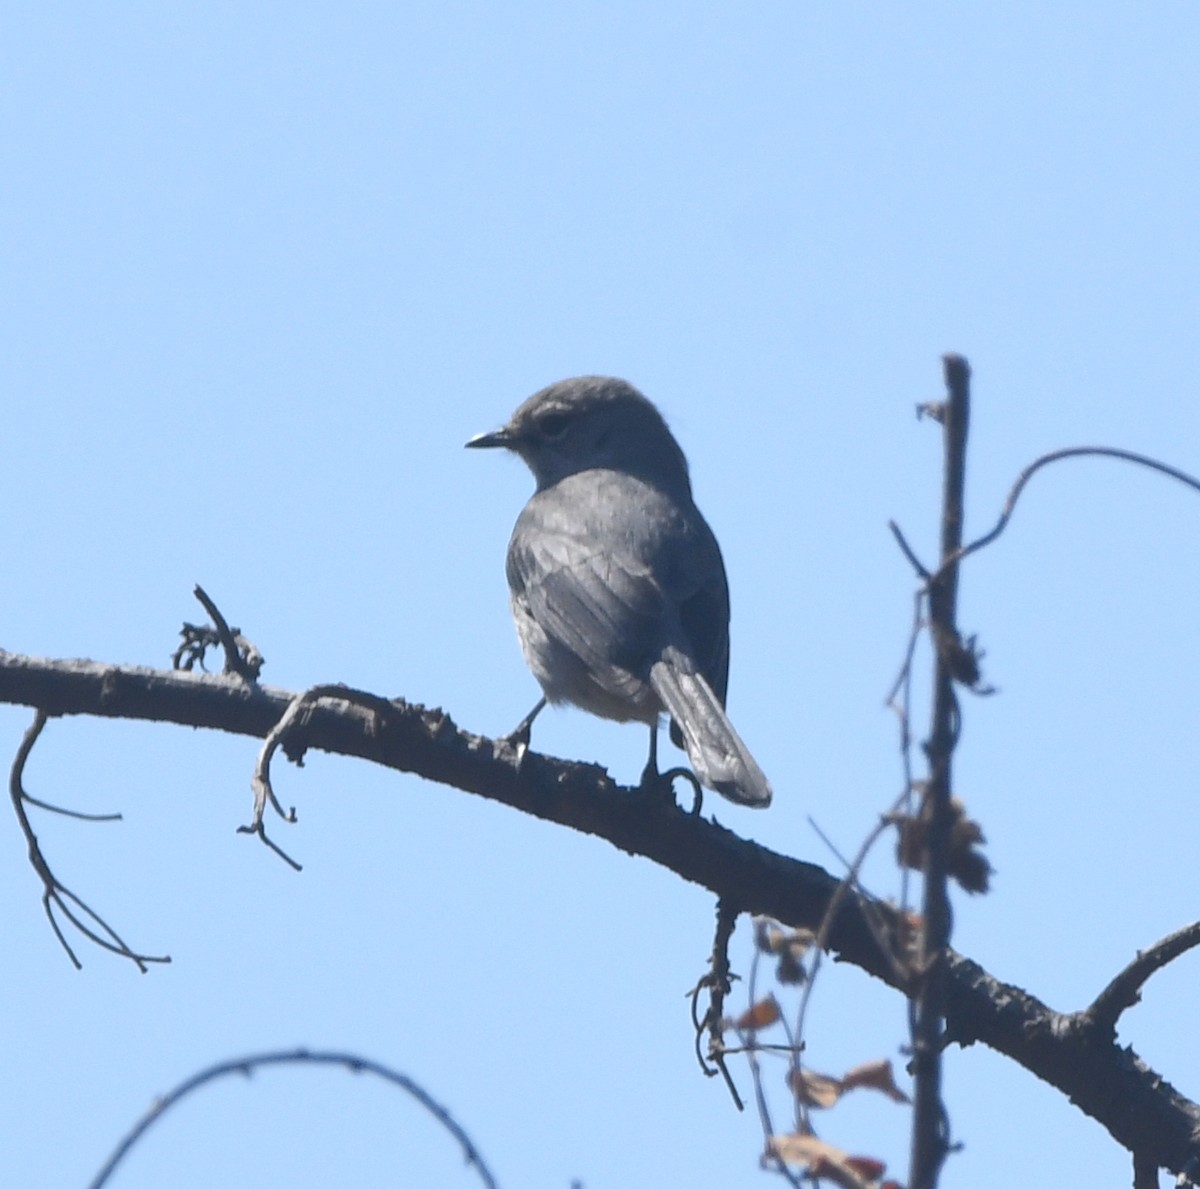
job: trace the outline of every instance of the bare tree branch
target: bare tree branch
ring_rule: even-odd
[[[953,924],[947,889],[951,827],[951,762],[958,735],[958,706],[954,686],[959,675],[956,654],[962,649],[957,626],[958,566],[946,562],[959,552],[963,531],[966,447],[969,421],[969,366],[963,357],[950,355],[943,360],[948,395],[939,418],[944,430],[944,473],[940,557],[943,564],[928,586],[930,628],[935,646],[934,700],[930,735],[925,745],[929,766],[923,815],[927,823],[923,870],[923,926],[918,957],[913,1028],[914,1118],[910,1179],[911,1189],[933,1189],[949,1147],[948,1124],[941,1094],[941,1057],[946,996],[945,958]]]
[[[297,725],[307,747],[363,759],[488,798],[542,819],[602,838],[627,853],[642,856],[727,900],[730,908],[817,931],[843,881],[816,867],[739,837],[712,820],[615,784],[599,766],[558,760],[529,751],[517,771],[511,747],[460,730],[445,713],[396,700],[384,719],[358,706],[329,702],[314,706],[307,723]],[[951,949],[946,956],[946,1042],[965,1044],[981,1042],[1009,1057],[1068,1096],[1127,1149],[1177,1173],[1200,1166],[1200,1110],[1131,1052],[1072,1025],[1072,1016],[1052,1011],[1029,993],[1000,982]],[[0,702],[40,707],[49,715],[79,714],[169,722],[265,738],[296,695],[229,677],[75,661],[37,660],[0,651]],[[888,923],[887,936],[904,936],[904,922],[883,902],[868,902],[860,892],[848,888],[828,930],[829,951],[894,986],[897,966],[879,942],[878,919]]]
[[[9,789],[11,802],[20,828],[26,840],[30,864],[43,885],[42,903],[45,914],[58,940],[77,971],[82,966],[60,927],[58,916],[64,917],[80,934],[99,947],[133,962],[143,974],[147,972],[149,963],[170,963],[169,956],[152,956],[134,951],[99,914],[58,879],[44,855],[25,808],[27,804],[52,811],[95,821],[119,820],[119,815],[92,816],[79,814],[46,804],[29,796],[24,787],[24,773],[29,757],[47,722],[47,714],[39,708],[19,746],[10,771]]]
[[[1141,988],[1153,974],[1184,953],[1200,944],[1200,920],[1169,934],[1142,952],[1108,984],[1083,1014],[1087,1022],[1111,1039],[1121,1012],[1139,1002]]]
[[[1089,1116],[1101,1121],[1111,1136],[1127,1150],[1194,1183],[1200,1176],[1200,1109],[1144,1063],[1133,1050],[1100,1037],[1092,1027],[1080,1026],[1079,1014],[1055,1012],[1026,991],[996,979],[973,962],[951,951],[947,962],[947,1043],[963,1045],[980,1042],[1012,1059],[1061,1092]]]
[[[297,1050],[252,1055],[211,1066],[190,1077],[154,1102],[152,1106],[123,1139],[88,1188],[102,1189],[125,1156],[153,1125],[186,1097],[216,1079],[233,1074],[249,1077],[260,1068],[286,1064],[341,1065],[351,1072],[372,1074],[407,1092],[443,1126],[460,1145],[467,1165],[474,1166],[487,1189],[497,1189],[497,1183],[474,1143],[445,1107],[438,1103],[414,1080],[375,1061],[349,1053]]]

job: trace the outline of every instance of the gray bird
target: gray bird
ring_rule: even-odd
[[[699,782],[739,804],[766,808],[772,797],[770,784],[724,713],[729,657],[729,596],[724,566],[716,538],[693,501],[686,458],[656,407],[630,384],[616,378],[587,376],[560,381],[529,397],[501,429],[471,438],[468,447],[505,447],[520,456],[534,474],[537,489],[518,517],[509,545],[506,568],[512,612],[523,654],[545,695],[514,734],[525,732],[546,701],[571,703],[609,720],[648,722],[652,734],[644,784],[656,776],[656,729],[661,713],[670,715],[672,740],[686,751]]]

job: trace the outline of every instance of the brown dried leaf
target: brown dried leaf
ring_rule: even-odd
[[[790,1164],[810,1166],[815,1162],[830,1159],[843,1160],[847,1154],[811,1134],[791,1133],[791,1134],[771,1136],[768,1142],[769,1151],[781,1160]]]
[[[787,1074],[787,1084],[797,1098],[807,1105],[821,1109],[827,1109],[833,1106],[841,1096],[843,1089],[842,1083],[837,1079],[809,1069],[793,1067]]]
[[[772,955],[778,959],[776,976],[780,982],[793,985],[803,983],[807,976],[803,966],[803,959],[816,940],[816,933],[806,928],[787,930],[768,918],[757,918],[755,922],[755,945],[760,952]]]
[[[924,925],[923,917],[918,913],[910,910],[898,913],[895,922],[895,941],[897,957],[906,962],[912,962],[919,954]]]
[[[773,921],[765,917],[757,917],[754,921],[754,942],[756,947],[761,953],[774,954],[778,952],[785,934],[784,930]]]
[[[896,855],[899,866],[912,870],[921,870],[924,862],[925,826],[918,818],[903,814],[893,814],[891,820],[897,827]]]
[[[757,1031],[765,1028],[777,1022],[781,1017],[781,1009],[774,995],[769,995],[754,1004],[734,1020],[732,1026],[739,1031]]]
[[[952,799],[951,806],[958,811],[952,829],[952,844],[957,847],[966,847],[985,844],[986,840],[983,834],[981,825],[976,821],[965,816],[965,807],[956,799]]]
[[[872,1183],[877,1182],[883,1175],[886,1170],[886,1163],[873,1158],[858,1156],[846,1156],[844,1164],[865,1180]]]
[[[845,1074],[842,1080],[843,1091],[861,1087],[879,1090],[894,1101],[900,1103],[910,1103],[910,1098],[897,1085],[891,1060],[880,1059],[861,1064],[853,1068]]]
[[[980,824],[966,815],[965,805],[959,797],[952,797],[950,801],[951,820],[947,868],[949,874],[965,890],[971,893],[985,893],[989,888],[992,867],[979,847],[986,841]],[[920,871],[924,866],[929,825],[928,818],[928,801],[924,800],[918,816],[895,814],[890,819],[897,828],[896,858],[901,866]]]
[[[768,1151],[785,1163],[802,1166],[809,1177],[827,1179],[846,1189],[872,1189],[875,1180],[862,1176],[855,1168],[853,1162],[863,1159],[851,1157],[837,1148],[809,1134],[793,1134],[769,1137]]]
[[[974,894],[983,894],[989,890],[993,867],[981,851],[969,848],[965,848],[951,853],[948,872],[965,891]]]
[[[781,984],[793,986],[803,985],[808,979],[808,971],[802,962],[802,955],[797,955],[789,951],[781,955],[776,970],[776,978]]]

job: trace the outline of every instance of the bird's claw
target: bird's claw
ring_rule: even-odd
[[[694,794],[694,798],[690,813],[695,816],[700,814],[703,802],[703,793],[698,779],[690,769],[682,767],[673,768],[663,773],[659,773],[655,764],[651,761],[643,771],[638,791],[652,795],[668,795],[674,800],[673,780],[677,777],[681,777],[691,784]]]

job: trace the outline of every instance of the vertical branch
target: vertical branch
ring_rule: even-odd
[[[930,772],[922,812],[927,824],[923,898],[923,940],[917,968],[919,983],[912,1036],[915,1096],[910,1178],[910,1189],[934,1189],[948,1148],[948,1127],[941,1092],[941,1061],[945,1008],[945,953],[951,935],[952,917],[947,891],[947,866],[950,836],[951,759],[958,735],[959,713],[953,682],[962,657],[956,622],[958,566],[955,556],[962,545],[966,447],[969,413],[969,365],[962,356],[948,355],[943,359],[948,398],[940,410],[944,444],[944,477],[939,568],[929,582],[930,628],[935,647],[935,675],[931,733],[925,745]]]

